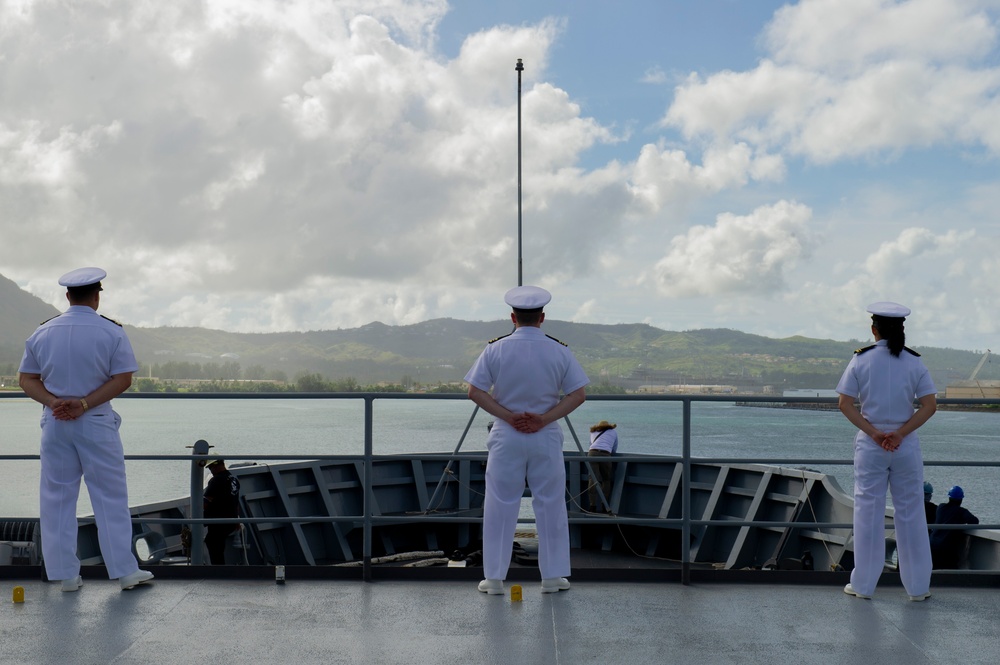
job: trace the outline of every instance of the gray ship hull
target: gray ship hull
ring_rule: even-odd
[[[584,511],[589,474],[587,456],[566,452],[567,490],[574,567],[634,559],[629,565],[680,566],[687,547],[687,563],[715,569],[850,570],[853,566],[852,517],[854,503],[831,476],[814,471],[756,464],[691,463],[689,525],[685,542],[682,462],[676,458],[630,454],[615,462],[613,489],[607,499],[612,515],[600,515]],[[241,513],[246,522],[227,553],[228,563],[254,565],[329,566],[361,561],[364,556],[364,461],[357,456],[331,460],[240,466],[230,469],[241,481]],[[481,543],[482,502],[485,491],[485,454],[381,456],[372,461],[371,557],[376,560],[405,559],[404,553],[425,552],[428,559],[467,559],[472,566]],[[147,563],[173,563],[191,556],[182,524],[159,521],[191,519],[189,498],[133,507],[138,556]],[[963,569],[1000,570],[1000,532],[982,529],[971,531]],[[86,523],[80,530],[80,553],[85,566],[101,563],[95,526]],[[518,535],[521,548],[515,551],[531,566],[532,525],[529,516]],[[891,508],[887,512],[887,569],[895,567]]]

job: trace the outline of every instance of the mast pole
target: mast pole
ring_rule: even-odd
[[[517,266],[518,276],[517,285],[523,286],[522,257],[522,179],[521,156],[521,73],[524,69],[522,59],[518,57],[515,69],[516,69],[518,81],[517,96],[517,182],[518,204],[518,223],[517,227],[518,239],[518,264]]]

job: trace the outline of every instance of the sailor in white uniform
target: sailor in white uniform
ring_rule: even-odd
[[[905,347],[904,318],[910,314],[910,309],[892,302],[880,302],[869,305],[876,344],[856,351],[837,386],[840,410],[859,429],[854,441],[854,568],[844,592],[860,598],[871,598],[884,566],[885,546],[884,519],[887,487],[892,493],[899,568],[902,581],[911,602],[928,599],[932,564],[923,499],[923,461],[916,430],[936,412],[936,390],[929,373],[917,353]],[[914,399],[920,403],[914,411]],[[860,401],[860,411],[854,401]]]
[[[483,562],[485,578],[479,585],[479,591],[493,595],[503,594],[512,552],[513,540],[525,483],[530,486],[539,539],[538,559],[544,594],[568,589],[570,569],[568,520],[565,498],[565,473],[562,430],[558,422],[585,401],[585,387],[589,381],[578,361],[566,345],[544,334],[539,327],[544,320],[543,308],[552,298],[546,290],[532,286],[520,286],[507,291],[505,302],[512,307],[513,332],[489,343],[466,376],[470,399],[497,419],[489,434],[483,533]]]
[[[112,409],[110,401],[130,386],[132,375],[138,368],[131,346],[121,325],[97,314],[105,271],[98,268],[80,268],[64,275],[58,283],[66,288],[69,305],[65,313],[42,324],[28,339],[19,369],[19,384],[27,395],[43,405],[41,448],[40,518],[44,565],[49,579],[62,581],[62,591],[76,591],[83,584],[77,552],[77,505],[81,476],[86,480],[96,520],[101,551],[110,578],[119,580],[123,590],[149,581],[154,575],[140,569],[132,550],[132,526],[128,503],[123,446],[119,435],[120,417]]]

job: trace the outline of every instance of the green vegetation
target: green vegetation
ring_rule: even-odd
[[[588,394],[613,395],[626,394],[626,389],[620,386],[614,385],[609,383],[605,380],[598,383],[589,385],[587,389]]]
[[[164,380],[149,377],[139,378],[134,381],[131,392],[163,392],[217,393],[221,392],[238,393],[322,392],[334,393],[357,392],[405,392],[406,388],[401,384],[360,385],[353,377],[331,381],[315,373],[303,373],[297,377],[294,383],[235,378],[231,379],[168,379]]]
[[[354,329],[264,334],[241,334],[194,328],[127,328],[140,365],[134,389],[142,392],[169,391],[353,392],[361,390],[443,392],[463,392],[462,378],[489,340],[510,333],[510,321],[476,322],[440,319],[407,326],[388,326],[377,322]],[[596,325],[547,320],[543,330],[570,346],[591,378],[590,394],[619,394],[649,386],[719,385],[749,392],[834,388],[854,350],[868,343],[859,340],[839,341],[795,337],[775,339],[724,329],[666,331],[643,324]],[[983,355],[977,352],[918,347],[939,388],[969,377]],[[0,375],[16,385],[16,372],[23,349],[23,338],[0,339]],[[990,361],[977,374],[980,381],[1000,380],[1000,363]]]

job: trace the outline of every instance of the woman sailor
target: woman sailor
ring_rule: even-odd
[[[854,439],[854,568],[843,592],[867,600],[873,593],[884,566],[885,536],[884,518],[887,486],[892,494],[900,576],[910,601],[921,601],[928,598],[932,565],[923,500],[923,461],[916,431],[936,412],[936,390],[929,373],[917,353],[905,347],[904,318],[911,313],[907,307],[891,302],[878,302],[869,306],[875,344],[855,352],[837,387],[840,410],[859,430]],[[914,398],[920,407],[914,411]]]

